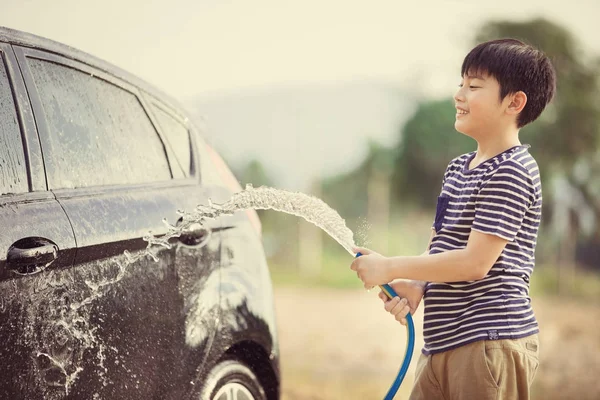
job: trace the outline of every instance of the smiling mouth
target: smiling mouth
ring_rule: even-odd
[[[459,109],[457,109],[457,115],[467,115],[468,113],[469,112]]]

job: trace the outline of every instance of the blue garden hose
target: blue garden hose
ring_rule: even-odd
[[[398,374],[387,393],[384,400],[392,400],[397,392],[408,370],[413,354],[415,341],[415,329],[411,314],[410,313],[406,315],[407,325],[406,324],[408,338],[405,353],[404,359],[402,363]],[[384,293],[391,299],[399,295],[387,284],[379,285],[379,286]],[[360,252],[355,256],[358,257],[363,255]]]

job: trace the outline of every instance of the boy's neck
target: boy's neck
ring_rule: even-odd
[[[478,145],[476,154],[473,160],[473,164],[476,165],[481,162],[485,161],[501,153],[506,150],[516,146],[521,145],[518,135],[519,131],[518,129],[502,135],[494,135],[476,139]]]

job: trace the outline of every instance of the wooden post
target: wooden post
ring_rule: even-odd
[[[372,233],[373,236],[372,241],[374,250],[383,254],[387,254],[389,249],[389,229],[390,207],[390,174],[375,167],[371,167],[370,176],[368,183],[368,202],[367,215],[369,223],[373,226]]]
[[[576,273],[576,257],[577,237],[579,230],[579,222],[577,213],[573,209],[569,209],[568,217],[568,225],[566,230],[566,234],[563,238],[560,248],[561,257],[560,258],[558,282],[558,291],[560,295],[569,295],[573,289]]]

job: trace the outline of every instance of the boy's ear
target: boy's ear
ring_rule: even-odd
[[[512,115],[516,115],[520,113],[526,105],[527,101],[527,95],[522,91],[518,91],[512,95],[507,109],[507,112]]]

